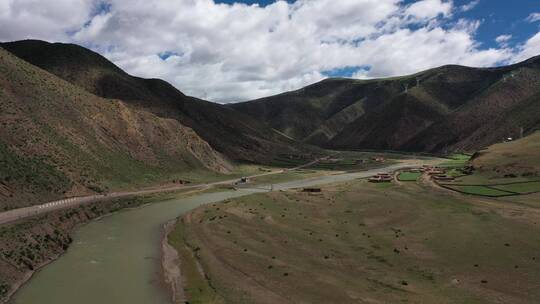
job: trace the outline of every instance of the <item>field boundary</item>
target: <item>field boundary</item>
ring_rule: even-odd
[[[517,192],[509,190],[497,188],[499,186],[513,185],[520,184],[536,183],[540,182],[540,181],[516,182],[507,183],[501,184],[449,184],[445,183],[445,184],[434,181],[437,185],[443,188],[464,194],[469,195],[491,197],[501,197],[523,195],[527,195],[531,194],[540,193],[540,190],[535,191],[523,192]],[[481,194],[471,193],[454,188],[455,187],[467,187],[465,186],[479,187],[483,187],[494,190],[507,193],[509,194],[495,195]]]
[[[495,198],[500,197],[506,197],[511,196],[524,195],[523,194],[515,192],[511,192],[509,191],[491,188],[489,186],[485,185],[459,185],[443,184],[439,183],[435,180],[434,183],[443,188],[449,190],[457,192],[462,194],[474,196],[479,196]],[[508,193],[509,194],[497,195],[478,194],[466,192],[452,187],[450,186],[470,186],[485,187],[490,189]]]
[[[520,184],[535,183],[540,182],[540,180],[533,180],[535,181],[530,181],[512,182],[506,183],[488,184],[448,184],[446,185],[463,186],[500,186],[511,185]],[[455,177],[457,178],[462,177],[467,175],[464,175],[462,176]],[[536,192],[540,192],[540,191],[536,191]]]

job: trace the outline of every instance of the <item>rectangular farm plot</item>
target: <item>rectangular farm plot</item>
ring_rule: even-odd
[[[497,189],[490,187],[492,186],[472,185],[444,185],[447,187],[460,192],[467,194],[486,196],[495,197],[503,196],[514,195],[515,193]]]
[[[514,184],[499,185],[491,186],[491,187],[499,190],[506,191],[514,192],[522,194],[540,192],[540,181],[533,181],[535,182],[513,183]]]
[[[417,181],[422,174],[423,173],[415,172],[403,172],[399,174],[398,179],[400,181]]]

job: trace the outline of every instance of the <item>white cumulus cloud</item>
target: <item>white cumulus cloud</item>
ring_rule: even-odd
[[[507,46],[509,41],[511,40],[513,36],[511,35],[501,35],[497,37],[496,37],[495,41],[500,45],[504,47],[506,47]]]
[[[401,0],[299,0],[293,3],[278,1],[266,6],[238,4],[217,4],[212,0],[62,0],[49,1],[29,0],[0,0],[0,41],[29,38],[80,43],[99,52],[130,73],[138,76],[166,79],[186,94],[220,102],[229,102],[251,99],[295,89],[325,78],[325,72],[348,67],[361,67],[350,76],[358,78],[384,77],[411,73],[445,64],[462,64],[476,66],[490,66],[503,62],[509,62],[538,51],[534,38],[513,49],[501,44],[499,48],[485,49],[475,39],[475,33],[481,23],[475,20],[453,20],[454,13],[464,7],[455,7],[453,1],[437,0],[421,0],[407,5]]]
[[[480,0],[474,0],[460,7],[461,11],[466,12],[471,10],[475,8],[480,2]]]
[[[448,1],[436,0],[422,0],[413,3],[405,11],[406,15],[411,16],[419,20],[424,20],[431,19],[437,17],[441,15],[446,16],[450,14],[452,10],[452,2]]]
[[[5,40],[15,40],[36,37],[41,37],[53,40],[63,41],[68,40],[68,32],[79,29],[84,22],[88,20],[94,6],[94,1],[90,0],[56,0],[52,1],[30,0],[0,0],[0,39]]]
[[[525,19],[530,22],[535,22],[540,21],[540,12],[536,13],[532,13]]]
[[[536,56],[540,55],[540,32],[538,32],[538,33],[529,39],[523,44],[519,47],[519,52],[514,56],[513,61],[516,62],[525,60],[534,56]]]

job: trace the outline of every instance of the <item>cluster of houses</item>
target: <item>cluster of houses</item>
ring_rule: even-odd
[[[388,173],[378,173],[378,174],[370,178],[369,177],[369,182],[377,183],[390,182],[393,180],[393,175],[392,175]]]
[[[420,171],[418,172],[422,172],[429,175],[433,179],[436,181],[454,181],[455,178],[446,174],[446,169],[439,167],[437,167],[426,165],[419,169]]]
[[[372,158],[373,161],[381,163],[385,162],[386,158],[385,160],[385,157],[381,156],[376,156]]]
[[[446,169],[440,167],[436,167],[427,165],[417,168],[408,169],[407,172],[420,173],[426,174],[430,176],[433,180],[438,181],[454,181],[454,177],[450,176],[446,174]],[[393,181],[394,177],[391,173],[379,173],[378,174],[370,178],[369,177],[369,181],[375,183],[380,183],[389,182]]]

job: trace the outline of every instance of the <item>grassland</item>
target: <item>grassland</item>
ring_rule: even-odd
[[[219,296],[209,284],[199,269],[198,263],[193,254],[194,248],[189,248],[184,245],[184,226],[180,224],[175,226],[175,228],[168,236],[168,241],[177,251],[180,260],[182,261],[181,268],[182,275],[185,279],[184,292],[190,300],[189,303],[206,303],[210,304],[219,303],[224,303],[223,299]]]
[[[226,302],[239,303],[274,303],[293,302],[316,303],[495,303],[535,303],[540,294],[536,287],[540,282],[540,243],[536,242],[539,231],[539,212],[527,212],[517,215],[505,209],[516,206],[511,203],[493,200],[492,204],[484,204],[471,196],[456,197],[435,192],[416,183],[399,185],[389,184],[382,187],[362,181],[326,186],[319,196],[296,191],[276,192],[249,196],[199,208],[184,217],[176,236],[185,241],[173,243],[181,250],[186,243],[192,249],[207,278],[205,283],[198,278],[194,286],[188,281],[187,289],[195,286],[206,291],[211,285]],[[196,295],[191,300],[196,303],[204,298]]]
[[[452,160],[442,165],[454,167],[450,170],[449,174],[457,177],[452,187],[456,186],[460,188],[459,190],[473,194],[505,195],[503,191],[515,193],[532,193],[540,190],[539,182],[540,180],[540,132],[537,132],[516,141],[496,144],[474,154],[472,158],[467,162],[467,155],[454,155]],[[474,168],[474,174],[466,175],[460,175],[458,168],[464,165],[469,162]]]
[[[405,155],[394,153],[357,152],[353,151],[335,151],[327,150],[321,155],[328,156],[328,159],[322,159],[318,162],[306,168],[309,169],[316,170],[339,171],[358,171],[376,167],[382,164],[371,159],[375,156],[382,156],[387,159],[386,164],[390,164],[396,160],[404,158]],[[312,159],[307,159],[290,155],[277,155],[271,164],[277,167],[291,168],[303,165],[309,162]]]
[[[472,160],[473,166],[482,174],[492,177],[523,177],[528,178],[536,176],[540,176],[540,131],[537,132],[518,140],[511,142],[500,143],[492,146],[475,154],[475,156]]]
[[[300,166],[307,163],[305,158],[289,156],[290,155],[279,155],[274,158],[274,159],[271,164],[276,167],[291,168],[295,167]]]
[[[534,182],[528,182],[520,183],[506,184],[494,186],[492,187],[498,189],[505,191],[518,192],[516,193],[524,194],[531,193],[540,192],[540,181],[536,181]]]
[[[540,158],[538,156],[540,146],[535,142],[540,136],[540,132],[534,134],[518,141],[498,144],[492,146],[485,150],[475,154],[472,158],[466,154],[455,154],[450,157],[452,159],[440,165],[448,169],[448,175],[456,177],[454,182],[446,183],[445,186],[451,189],[467,194],[484,196],[499,197],[513,195],[534,193],[540,191],[540,182],[537,176],[538,162]],[[471,174],[464,175],[459,169],[470,163],[474,165],[475,171]]]
[[[459,168],[465,166],[466,163],[470,160],[471,156],[472,155],[456,153],[458,154],[453,154],[449,156],[449,160],[439,165],[439,166],[443,167],[452,168]]]

